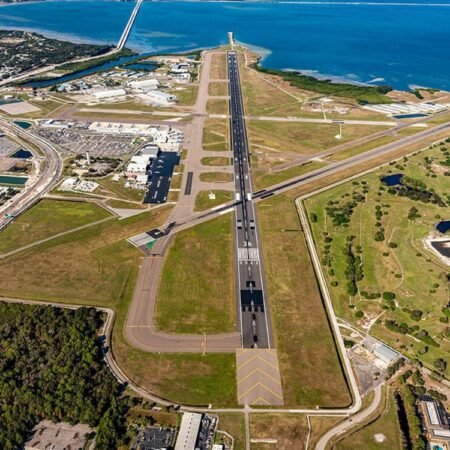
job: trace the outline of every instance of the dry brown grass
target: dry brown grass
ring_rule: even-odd
[[[211,82],[208,87],[208,94],[211,96],[227,96],[228,94],[228,83],[224,82]]]
[[[223,80],[228,78],[227,73],[227,64],[226,53],[218,52],[212,55],[212,60],[210,74],[210,79],[215,80]]]
[[[305,407],[326,406],[346,406],[352,402],[342,371],[331,331],[329,326],[304,237],[301,230],[294,202],[287,196],[281,195],[258,204],[258,213],[261,225],[264,261],[269,297],[275,332],[285,404]]]
[[[210,98],[207,103],[207,112],[210,114],[216,114],[227,115],[228,113],[228,100],[219,98]]]
[[[308,424],[305,416],[296,414],[250,414],[250,435],[251,439],[276,439],[276,444],[262,443],[251,443],[251,450],[284,450],[303,449],[306,441],[308,433]]]

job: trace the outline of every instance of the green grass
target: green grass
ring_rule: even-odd
[[[367,86],[361,86],[352,84],[338,83],[331,82],[330,80],[320,80],[313,77],[280,70],[266,69],[257,64],[253,64],[253,68],[259,71],[267,74],[280,76],[292,86],[325,95],[331,95],[353,99],[363,104],[370,103],[392,103],[391,99],[385,95],[391,88],[387,87]]]
[[[397,415],[395,401],[392,392],[388,389],[387,400],[384,396],[382,404],[378,409],[370,418],[364,426],[345,434],[347,436],[335,445],[336,450],[351,450],[359,448],[363,448],[366,450],[379,450],[383,449],[396,450],[403,450],[401,435],[401,431]],[[376,442],[375,437],[376,434],[384,435],[385,439],[382,443]]]
[[[179,89],[175,89],[170,92],[175,94],[178,100],[176,105],[185,106],[190,106],[194,105],[197,98],[198,90],[198,85],[190,85]]]
[[[125,240],[128,237],[162,224],[171,208],[162,208],[151,212],[146,212],[124,220],[116,219],[62,236],[9,257],[0,264],[0,295],[8,297],[28,298],[70,303],[103,305],[112,307],[121,296],[131,272],[138,267],[140,252]]]
[[[231,158],[225,157],[205,157],[201,159],[201,164],[205,165],[214,166],[226,166],[231,165]]]
[[[224,172],[202,172],[200,175],[200,180],[203,182],[217,183],[224,182],[229,182],[233,181],[233,175],[232,173]]]
[[[170,248],[166,258],[158,294],[156,322],[160,330],[184,333],[216,333],[234,331],[236,327],[233,251],[231,215],[226,215],[177,234]]]
[[[253,179],[255,190],[263,189],[290,179],[321,168],[326,166],[326,163],[313,161],[304,164],[300,164],[290,168],[280,171],[274,172],[270,172],[254,171]]]
[[[294,201],[285,194],[258,203],[257,211],[260,222],[262,246],[268,293],[275,333],[275,344],[278,354],[285,405],[313,408],[317,406],[342,407],[351,404],[351,399],[339,361],[338,355],[327,319],[304,237],[300,225]]]
[[[334,226],[324,210],[330,200],[343,203],[351,200],[352,192],[362,192],[361,184],[347,183],[310,198],[306,202],[307,212],[317,214],[317,223],[311,224],[320,258],[324,256],[323,232],[328,232],[333,241],[329,244],[334,276],[326,266],[325,270],[336,313],[345,319],[363,325],[354,316],[355,309],[351,308],[352,303],[366,314],[363,320],[374,319],[383,312],[382,318],[374,324],[370,332],[412,358],[418,358],[429,367],[437,357],[445,357],[450,349],[449,342],[441,338],[446,326],[438,320],[443,315],[440,309],[448,303],[448,287],[443,275],[448,269],[424,247],[423,240],[434,228],[438,215],[445,217],[447,209],[428,203],[424,203],[389,194],[386,189],[381,191],[379,177],[390,173],[404,173],[415,178],[423,180],[429,189],[434,189],[445,200],[450,188],[450,178],[440,175],[435,178],[427,176],[428,171],[423,164],[426,156],[434,158],[435,163],[444,158],[437,147],[410,158],[400,169],[389,165],[355,181],[359,183],[365,180],[369,189],[366,199],[355,207],[348,227]],[[355,245],[361,245],[364,277],[358,284],[359,291],[380,292],[395,292],[397,306],[393,311],[384,309],[382,300],[366,300],[357,294],[354,298],[348,296],[346,286],[346,257],[343,252],[346,238],[349,234],[355,236]],[[389,331],[384,325],[385,319],[392,319],[400,323],[404,322],[425,329],[440,345],[439,349],[429,345],[429,351],[423,355],[418,354],[425,344],[406,335]],[[381,209],[385,212],[380,221],[385,231],[385,241],[377,243],[374,239],[376,228],[375,209],[376,205],[390,205]],[[418,323],[411,319],[408,310],[418,309],[423,312],[423,318]],[[413,222],[406,217],[413,206],[417,208],[421,217]],[[389,240],[397,244],[397,248],[388,248]]]
[[[5,253],[15,249],[62,232],[111,216],[109,212],[96,204],[90,203],[50,200],[41,200],[38,204],[16,219],[4,230],[0,234],[0,252]]]
[[[195,204],[194,211],[203,211],[225,203],[229,202],[233,200],[234,196],[233,192],[221,190],[213,189],[210,191],[200,191],[197,195],[195,200]],[[215,199],[211,200],[209,197],[210,192],[213,192],[215,195]]]

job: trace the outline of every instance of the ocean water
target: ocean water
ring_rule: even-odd
[[[144,2],[131,33],[127,46],[143,52],[177,52],[213,46],[227,42],[227,31],[234,31],[235,39],[258,50],[263,57],[263,66],[279,69],[293,69],[317,76],[325,76],[359,83],[388,84],[401,90],[416,86],[450,89],[450,0],[423,1],[405,0],[388,1],[376,0],[366,2],[297,0],[278,2],[185,2],[180,1]],[[110,43],[117,42],[134,4],[108,1],[57,1],[13,5],[0,7],[0,27],[16,28],[40,31],[45,34],[79,41]]]

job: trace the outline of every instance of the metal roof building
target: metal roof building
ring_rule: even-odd
[[[195,447],[200,428],[202,418],[201,414],[196,413],[184,412],[178,436],[175,447],[175,450],[195,450]]]

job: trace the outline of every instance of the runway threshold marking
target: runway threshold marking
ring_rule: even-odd
[[[239,396],[239,401],[242,397],[247,396],[252,391],[258,387],[260,387],[274,395],[283,401],[283,397],[282,397],[275,392],[273,391],[265,385],[260,382],[258,382],[250,388],[245,392],[240,395]],[[270,403],[264,398],[260,397],[259,397],[252,402],[247,404],[257,404],[255,403],[258,399],[262,400],[268,404],[272,404],[274,403]]]
[[[283,405],[283,396],[281,380],[278,364],[277,350],[273,349],[237,349],[236,356],[237,391],[238,401],[240,404],[257,405]]]

